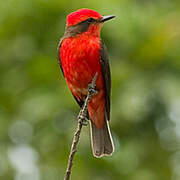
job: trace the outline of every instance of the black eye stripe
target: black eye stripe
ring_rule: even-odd
[[[95,21],[96,20],[92,18],[88,18],[86,21],[86,22],[91,23]]]
[[[98,21],[93,18],[89,18],[83,21],[76,25],[79,25],[88,26],[92,23],[96,23],[94,22]]]
[[[90,25],[94,23],[94,24],[99,21],[93,18],[89,18],[75,25],[66,27],[66,32],[65,36],[69,37],[76,36],[78,34],[80,34],[87,31]]]

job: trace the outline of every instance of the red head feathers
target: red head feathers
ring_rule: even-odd
[[[73,12],[67,16],[67,26],[70,26],[75,25],[81,22],[81,21],[85,21],[87,19],[91,17],[92,18],[97,19],[101,19],[102,17],[99,13],[93,10],[89,9],[82,8],[84,9],[80,9],[74,12]]]

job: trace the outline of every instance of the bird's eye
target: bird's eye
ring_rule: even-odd
[[[86,21],[86,22],[91,23],[95,20],[92,18],[88,18]]]

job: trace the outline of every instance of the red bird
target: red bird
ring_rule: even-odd
[[[109,127],[110,113],[110,104],[111,82],[110,70],[106,47],[101,40],[100,35],[100,31],[102,26],[104,22],[111,19],[116,16],[102,16],[97,12],[93,10],[87,9],[80,9],[74,12],[73,12],[67,16],[67,22],[64,36],[61,39],[58,48],[58,61],[68,86],[75,99],[81,108],[82,107],[88,92],[88,85],[92,80],[96,73],[99,73],[96,82],[96,90],[99,92],[93,96],[88,106],[88,113],[91,124],[91,134],[93,154],[96,157],[101,157],[105,155],[113,155],[114,147]]]

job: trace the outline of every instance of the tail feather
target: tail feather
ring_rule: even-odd
[[[102,129],[97,128],[93,122],[91,120],[91,136],[92,146],[93,154],[94,156],[99,158],[105,155],[106,156],[111,156],[114,150],[114,147],[112,138],[109,127],[109,123],[106,121]]]

